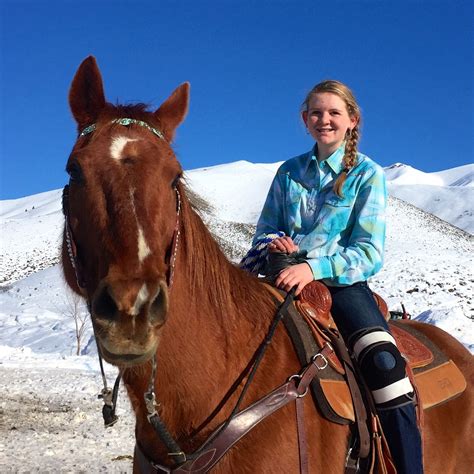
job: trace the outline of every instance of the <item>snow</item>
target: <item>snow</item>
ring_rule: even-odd
[[[56,190],[18,199],[0,201],[0,265],[1,269],[0,278],[0,284],[14,281],[35,271],[51,266],[59,261],[59,246],[63,225],[61,206],[62,190]]]
[[[113,427],[105,429],[101,424],[101,413],[102,402],[96,398],[97,388],[100,384],[100,375],[95,372],[73,368],[64,369],[39,365],[35,366],[20,366],[13,369],[0,365],[0,433],[0,472],[5,473],[22,473],[39,472],[43,473],[98,472],[132,472],[132,458],[134,443],[134,421],[126,394],[121,389],[117,412],[120,421]]]
[[[247,161],[239,161],[231,164],[193,170],[186,173],[186,178],[191,184],[193,189],[211,203],[219,206],[219,218],[224,220],[252,224],[256,223],[270,184],[281,162],[272,164],[254,164]]]
[[[90,321],[86,327],[79,356],[75,355],[77,346],[73,313],[85,317],[87,309],[66,290],[58,261],[63,221],[61,210],[61,190],[57,190],[0,203],[1,246],[0,301],[0,472],[131,472],[134,424],[126,395],[122,392],[119,399],[120,422],[106,431],[102,426],[101,403],[96,397],[101,388],[101,380]],[[402,302],[415,319],[439,326],[453,335],[474,353],[473,312],[473,234],[472,164],[435,173],[426,173],[398,163],[386,169],[391,196],[389,200],[386,261],[383,270],[371,280],[371,286],[386,299],[391,310],[399,310]],[[280,163],[258,164],[240,162],[188,171],[185,176],[189,186],[212,205],[201,214],[231,259],[237,261],[249,246],[254,226],[274,174]],[[106,364],[110,384],[117,370]]]
[[[428,212],[474,235],[474,215],[472,207],[474,200],[474,187],[468,186],[451,187],[428,185],[395,185],[389,182],[388,185],[389,194]],[[445,205],[449,202],[449,206]]]
[[[474,170],[474,164],[470,164],[457,167],[437,172],[427,173],[423,172],[412,167],[401,163],[397,163],[385,168],[387,180],[393,184],[400,185],[405,185],[409,184],[420,185],[422,184],[440,186],[474,186],[473,182]]]
[[[388,185],[389,194],[414,205],[474,235],[473,203],[474,199],[474,163],[438,172],[425,173],[399,162],[385,169]]]

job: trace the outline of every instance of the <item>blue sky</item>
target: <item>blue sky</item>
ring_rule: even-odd
[[[364,112],[360,150],[384,166],[400,161],[427,172],[473,163],[473,8],[471,0],[426,1],[422,0],[308,1],[239,0],[161,1],[0,1],[1,28],[0,107],[0,199],[10,199],[62,187],[67,180],[64,167],[75,138],[75,126],[67,105],[68,88],[79,63],[90,54],[96,55],[104,80],[106,95],[110,102],[146,102],[157,108],[176,86],[185,81],[191,82],[191,108],[185,123],[179,129],[174,148],[185,170],[240,160],[275,163],[306,151],[312,146],[299,117],[299,107],[308,90],[322,79],[333,78],[347,83],[353,90]]]

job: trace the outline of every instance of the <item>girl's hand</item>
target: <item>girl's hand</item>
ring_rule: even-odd
[[[282,270],[279,274],[275,282],[276,286],[288,292],[295,286],[298,288],[296,288],[295,297],[301,292],[304,287],[314,279],[312,270],[308,263],[302,263],[300,264],[290,266]]]
[[[298,246],[294,244],[293,240],[287,236],[279,237],[275,239],[270,243],[268,244],[268,248],[269,252],[281,252],[290,254],[291,253],[298,251]]]

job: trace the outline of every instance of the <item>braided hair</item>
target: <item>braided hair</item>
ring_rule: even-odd
[[[342,188],[348,173],[357,163],[357,146],[360,136],[360,130],[361,112],[356,100],[351,90],[344,84],[335,80],[326,80],[313,87],[306,97],[302,105],[301,111],[307,111],[310,100],[313,94],[320,93],[331,93],[336,95],[342,99],[346,105],[347,111],[350,117],[357,117],[357,122],[354,128],[347,130],[345,138],[345,151],[342,162],[343,169],[334,182],[333,189],[336,194],[341,197],[343,196]]]

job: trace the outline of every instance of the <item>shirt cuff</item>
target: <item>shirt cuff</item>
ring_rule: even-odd
[[[327,278],[333,278],[334,276],[331,262],[329,257],[323,257],[319,258],[313,258],[307,259],[307,262],[310,266],[312,270],[313,274],[314,280],[319,280]]]

